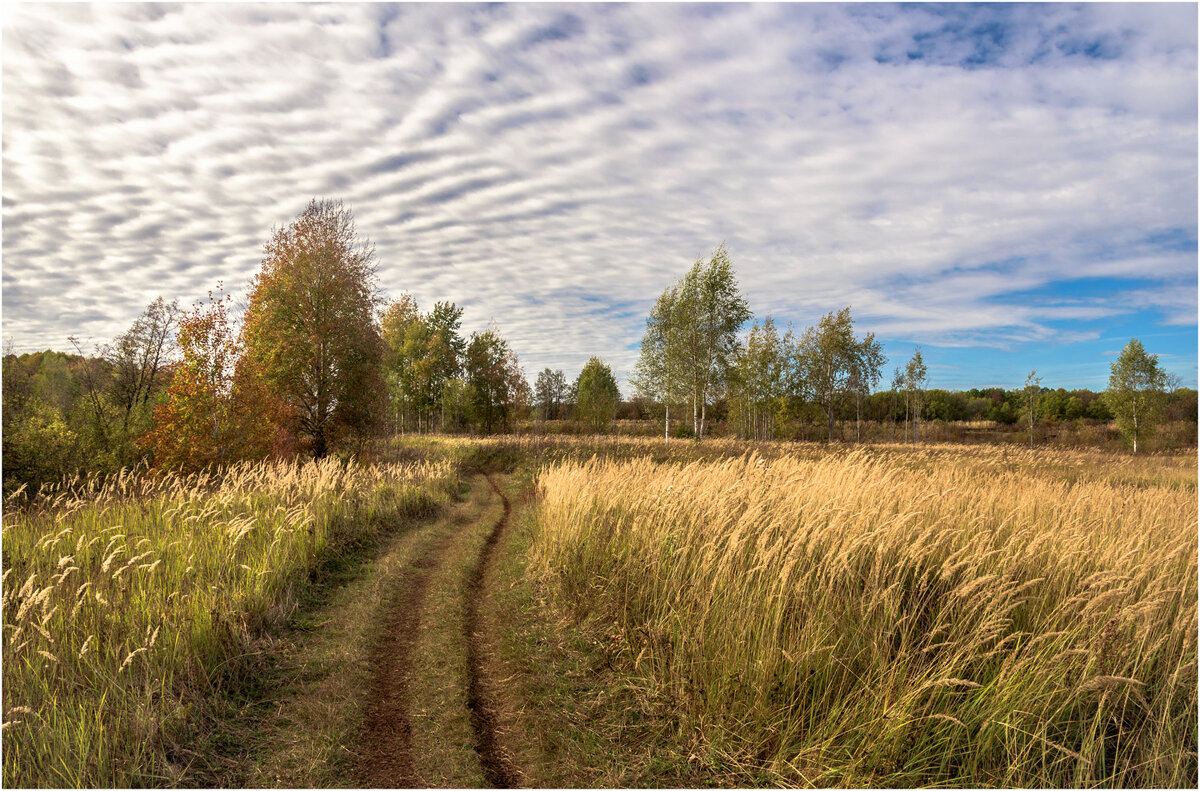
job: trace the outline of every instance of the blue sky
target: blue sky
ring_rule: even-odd
[[[278,5],[9,5],[3,30],[3,335],[19,350],[66,347],[68,334],[103,341],[122,331],[158,294],[188,304],[220,281],[240,293],[258,267],[263,242],[313,196],[342,197],[355,211],[360,231],[376,243],[381,286],[393,297],[409,290],[425,308],[445,298],[465,306],[465,330],[483,329],[493,319],[521,357],[531,379],[546,365],[574,375],[590,355],[602,355],[626,380],[652,299],[697,259],[725,240],[755,314],[802,327],[849,303],[861,331],[875,331],[898,364],[921,344],[934,387],[1019,386],[1034,367],[1047,385],[1103,387],[1113,355],[1134,335],[1193,387],[1197,376],[1197,10],[1195,4],[993,5]]]

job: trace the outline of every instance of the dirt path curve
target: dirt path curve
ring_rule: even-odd
[[[421,785],[413,755],[411,726],[407,714],[413,651],[419,631],[424,597],[430,581],[453,537],[448,532],[432,544],[423,555],[413,562],[414,575],[407,586],[388,607],[386,620],[381,624],[380,639],[372,654],[372,664],[376,669],[373,687],[365,714],[364,744],[365,786],[373,788],[412,788]]]
[[[511,512],[511,504],[492,476],[488,474],[487,481],[503,502],[503,513],[488,536],[468,582],[464,622],[464,634],[467,650],[468,685],[467,696],[476,748],[485,779],[490,786],[497,788],[512,788],[521,786],[521,777],[499,746],[496,707],[487,690],[486,639],[480,615],[480,605],[485,595],[486,579],[495,559],[495,548],[508,523]]]

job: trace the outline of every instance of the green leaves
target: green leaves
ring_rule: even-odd
[[[1112,363],[1108,388],[1104,395],[1104,400],[1116,419],[1121,434],[1131,443],[1136,454],[1140,440],[1152,433],[1155,424],[1162,420],[1166,398],[1164,391],[1167,383],[1167,374],[1159,367],[1157,356],[1148,354],[1140,341],[1134,337],[1126,345],[1116,360]]]
[[[611,368],[598,357],[592,357],[584,366],[577,380],[577,414],[596,432],[602,432],[610,427],[615,416],[620,399],[620,393]]]

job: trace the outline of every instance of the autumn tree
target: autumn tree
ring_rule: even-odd
[[[610,428],[614,419],[620,400],[618,385],[610,367],[598,357],[592,357],[584,366],[576,382],[577,402],[577,415],[594,433],[600,433]]]
[[[1140,341],[1134,337],[1126,345],[1118,357],[1111,365],[1108,387],[1103,396],[1105,403],[1116,419],[1118,428],[1126,439],[1131,442],[1134,454],[1138,452],[1139,440],[1150,435],[1156,423],[1162,419],[1166,398],[1164,391],[1167,383],[1167,376],[1158,363],[1157,355],[1148,354]]]
[[[208,301],[181,315],[178,321],[177,345],[182,358],[174,367],[164,401],[154,409],[154,427],[139,439],[139,445],[152,453],[156,466],[194,470],[210,465],[263,457],[272,450],[275,434],[276,405],[261,388],[258,377],[239,375],[240,349],[227,314],[228,298],[215,297],[210,293]]]
[[[351,212],[338,201],[313,199],[290,225],[275,230],[267,246],[260,272],[254,278],[242,335],[247,358],[260,371],[268,387],[286,406],[296,434],[306,440],[315,459],[323,457],[337,438],[347,432],[362,438],[374,428],[384,390],[380,366],[384,348],[374,316],[378,299],[373,246],[358,238]]]

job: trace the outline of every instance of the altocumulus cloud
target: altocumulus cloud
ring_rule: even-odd
[[[382,286],[392,295],[411,290],[424,305],[449,298],[466,307],[468,330],[496,319],[532,373],[545,365],[575,369],[593,353],[606,355],[624,377],[632,368],[645,312],[656,294],[695,258],[726,239],[754,310],[801,323],[851,303],[862,327],[903,342],[959,346],[1065,343],[1096,337],[1095,321],[1137,310],[1155,311],[1158,324],[1194,325],[1196,315],[1197,109],[1195,6],[742,6],[20,5],[11,10],[4,31],[3,230],[4,333],[22,349],[64,347],[68,333],[105,339],[120,331],[157,294],[188,302],[221,281],[238,289],[252,276],[271,227],[289,221],[313,195],[342,197],[377,246]],[[1134,283],[1133,292],[1072,295],[1071,283]]]

